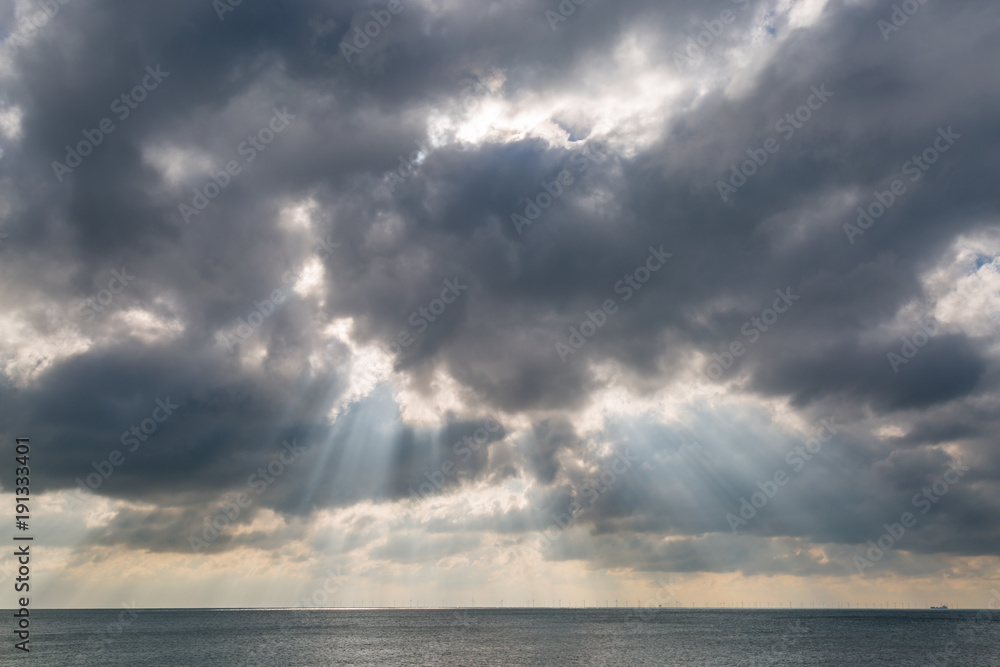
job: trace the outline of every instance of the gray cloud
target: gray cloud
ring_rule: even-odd
[[[5,131],[0,186],[4,203],[0,309],[13,321],[0,391],[0,434],[29,433],[38,441],[37,490],[73,489],[167,396],[181,406],[96,491],[117,500],[152,503],[158,510],[129,510],[87,538],[89,544],[185,551],[187,530],[295,437],[307,450],[257,502],[299,526],[279,535],[221,539],[212,549],[276,545],[320,509],[404,500],[447,461],[455,460],[435,498],[526,480],[531,508],[468,518],[449,529],[529,539],[579,494],[589,475],[627,446],[644,461],[590,507],[546,556],[645,570],[813,574],[846,573],[807,554],[777,556],[788,544],[819,545],[843,553],[873,537],[962,454],[971,471],[900,547],[918,554],[996,555],[1000,539],[989,518],[997,506],[996,337],[951,323],[896,374],[885,359],[900,343],[899,324],[935,310],[926,279],[961,240],[996,232],[997,86],[997,7],[979,0],[927,5],[886,43],[876,27],[883,3],[830,1],[812,24],[748,10],[699,63],[642,81],[643,68],[665,63],[716,9],[679,3],[587,4],[553,33],[544,17],[550,3],[522,2],[441,12],[414,1],[350,64],[339,49],[371,9],[367,3],[242,4],[220,23],[209,3],[188,1],[148,7],[74,0],[3,63],[2,109],[20,109],[20,134]],[[606,368],[614,368],[637,397],[667,391],[686,397],[690,378],[738,340],[746,350],[713,386],[733,401],[785,402],[805,424],[835,414],[846,430],[737,536],[722,518],[780,465],[801,434],[766,419],[764,407],[738,415],[701,405],[686,429],[653,414],[621,423],[607,415],[601,433],[585,435],[576,420],[608,386]],[[351,380],[371,370],[351,345],[388,349],[402,330],[414,341],[390,359],[397,378],[427,396],[446,377],[465,406],[434,427],[410,425],[385,379],[365,396],[351,395]],[[112,112],[109,104],[158,63],[170,76],[60,183],[50,164]],[[462,105],[470,80],[499,74],[503,81],[475,102],[522,110],[540,124],[463,143],[440,130],[473,117]],[[715,184],[778,131],[774,125],[822,84],[834,95],[726,202]],[[434,559],[477,547],[478,536],[378,546],[379,556],[400,562]],[[842,229],[895,178],[905,179],[907,192],[853,244]],[[620,308],[567,364],[554,347],[608,298]],[[467,458],[455,456],[454,445],[494,411],[531,426],[516,434],[506,426]],[[243,168],[189,225],[177,210],[231,159]],[[962,138],[915,182],[903,175],[903,163],[933,144],[938,127],[952,127]],[[575,177],[522,235],[510,219],[565,168]],[[230,350],[221,339],[277,288],[289,295],[244,343]],[[674,257],[627,301],[614,287],[662,243]],[[123,265],[137,277],[93,321],[79,317],[79,303],[97,294]],[[752,343],[741,328],[772,305],[776,288],[801,298]],[[457,277],[469,289],[422,330],[409,319]],[[275,107],[295,117],[250,163],[238,147],[267,125]],[[385,175],[421,141],[433,147],[401,184],[385,190]],[[29,346],[54,338],[72,322],[89,344],[73,350]],[[743,48],[759,70],[737,72],[725,54]],[[288,221],[290,206],[313,202],[308,226]],[[350,319],[352,344],[324,333],[331,323]],[[643,105],[673,84],[679,90],[655,113]],[[291,288],[317,261],[317,289]],[[644,65],[615,49],[633,35]],[[579,157],[600,146],[608,157],[580,168]],[[634,105],[642,123],[604,107]],[[915,572],[895,555],[882,566]],[[340,246],[330,254],[316,244],[329,237]]]

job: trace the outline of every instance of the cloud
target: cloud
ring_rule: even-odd
[[[877,26],[885,5],[844,0],[723,4],[714,10],[676,2],[584,5],[552,31],[543,1],[501,4],[411,2],[348,63],[340,47],[368,17],[368,3],[305,2],[281,8],[243,3],[221,21],[209,3],[184,1],[157,8],[71,2],[16,50],[9,35],[2,48],[0,211],[3,334],[0,433],[38,442],[32,482],[39,493],[73,493],[167,397],[180,406],[92,492],[117,506],[87,530],[83,547],[187,553],[187,536],[233,494],[253,492],[248,479],[294,438],[306,450],[247,509],[246,526],[212,543],[212,554],[313,543],[321,518],[371,505],[413,512],[407,538],[356,534],[355,548],[402,565],[475,555],[497,543],[531,543],[625,447],[642,461],[582,513],[543,557],[632,570],[851,577],[850,554],[912,505],[911,498],[956,463],[971,470],[879,567],[902,573],[948,564],[919,558],[995,555],[1000,539],[988,518],[1000,502],[994,405],[997,395],[996,193],[990,176],[997,161],[997,8],[984,0],[926,6],[886,42]],[[831,414],[845,429],[737,536],[724,518]],[[849,239],[843,230],[897,178],[907,189],[863,235]],[[610,299],[618,308],[565,364],[555,348]],[[693,63],[674,58],[724,7],[736,18]],[[116,127],[61,181],[52,170],[107,117]],[[144,78],[151,66],[170,74],[122,119],[112,105]],[[718,189],[771,139],[777,147],[724,201]],[[929,320],[941,329],[896,369],[888,357]],[[673,254],[641,287],[620,287],[644,262],[651,246]],[[941,127],[961,137],[925,169],[904,166],[933,145]],[[228,182],[188,224],[181,210],[224,171]],[[475,449],[458,449],[489,415],[503,425]],[[135,277],[105,305],[102,292],[122,266]],[[793,306],[770,320],[776,291],[798,295]],[[821,108],[796,116],[819,87],[832,93]],[[447,280],[468,286],[439,312]],[[265,132],[276,111],[292,115],[285,130]],[[539,212],[524,229],[514,220],[535,205]]]

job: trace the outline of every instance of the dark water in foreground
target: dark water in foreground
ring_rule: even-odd
[[[31,656],[13,649],[8,618],[0,655],[1,665],[127,665],[131,666],[242,665],[506,665],[876,665],[1000,665],[1000,612],[978,617],[976,611],[619,609],[478,609],[438,610],[137,610],[134,617],[117,610],[31,612]]]

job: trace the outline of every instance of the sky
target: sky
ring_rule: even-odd
[[[35,608],[440,605],[917,606],[983,607],[1000,585],[1000,233],[996,166],[1000,157],[1000,5],[986,0],[718,0],[711,2],[573,0],[173,1],[12,0],[0,5],[0,433],[6,454],[0,484],[9,499],[15,492],[14,438],[29,436],[33,597]],[[0,564],[3,583],[14,577],[10,557]]]

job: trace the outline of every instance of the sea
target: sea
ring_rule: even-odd
[[[891,666],[1000,666],[1000,612],[904,610],[709,609],[658,608],[549,609],[468,608],[462,609],[244,609],[32,610],[30,618],[30,655],[15,649],[10,616],[0,657],[1,665],[120,665],[149,667],[273,665],[288,666],[341,665],[377,666],[556,665],[690,665],[723,666],[796,665]]]

